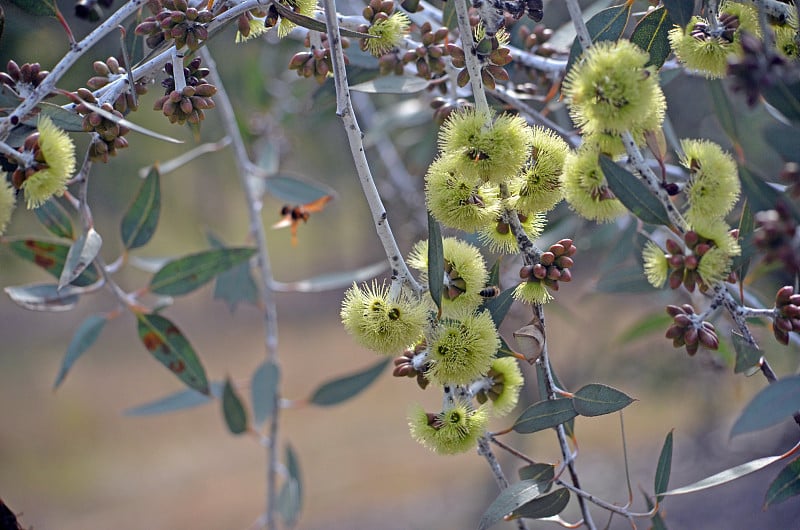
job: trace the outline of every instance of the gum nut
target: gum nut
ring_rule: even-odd
[[[692,356],[696,354],[699,348],[699,342],[691,344],[686,343],[686,350],[689,355]]]
[[[794,290],[792,286],[782,286],[777,292],[775,300],[776,302],[776,306],[780,306],[788,304],[792,295]]]
[[[666,248],[669,253],[674,255],[683,253],[683,249],[677,242],[672,239],[666,239]]]
[[[572,280],[571,271],[568,269],[562,269],[561,274],[560,281],[565,282],[569,282]]]
[[[678,314],[674,316],[674,323],[679,326],[683,328],[688,328],[692,323],[692,319],[688,315],[681,313],[683,314]]]
[[[684,328],[674,324],[669,326],[664,336],[669,339],[675,339],[679,337],[682,337],[684,332]]]
[[[547,251],[542,253],[539,260],[542,265],[547,266],[552,265],[555,260],[555,254],[551,251]]]
[[[684,334],[684,340],[687,345],[696,344],[699,340],[699,333],[697,329],[692,327],[686,330]]]

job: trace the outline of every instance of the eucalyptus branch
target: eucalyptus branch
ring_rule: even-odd
[[[455,8],[460,36],[461,43],[464,50],[466,66],[470,76],[470,85],[472,89],[476,109],[479,113],[490,110],[488,104],[484,90],[481,73],[481,65],[477,56],[477,51],[469,21],[468,10],[466,1],[455,1]]]
[[[261,217],[261,198],[256,195],[251,180],[252,176],[250,170],[252,164],[247,154],[245,145],[240,133],[233,108],[221,80],[218,75],[214,60],[207,48],[203,48],[200,53],[210,70],[210,76],[217,88],[217,104],[227,136],[231,138],[239,177],[245,196],[250,225],[250,231],[256,242],[258,268],[261,276],[258,285],[260,299],[263,304],[266,357],[269,362],[278,365],[278,335],[277,310],[274,293],[271,287],[273,280],[265,230]],[[267,442],[267,474],[266,478],[267,492],[265,522],[266,528],[270,530],[277,528],[276,518],[277,502],[277,474],[278,460],[277,447],[279,431],[279,405],[280,393],[277,389],[274,393],[275,402],[268,429]]]
[[[763,42],[766,49],[772,49],[775,45],[775,35],[769,24],[766,2],[763,0],[756,0],[755,3],[757,7],[759,23],[761,29]]]
[[[577,495],[579,499],[584,499],[611,512],[621,515],[627,518],[648,518],[653,516],[657,512],[656,508],[648,512],[632,512],[625,508],[603,500],[592,494],[560,479],[556,479],[555,483],[569,490]]]
[[[592,43],[591,36],[585,23],[583,20],[580,6],[577,0],[566,0],[566,4],[568,9],[569,14],[576,32],[577,37],[583,50],[586,50],[591,47]]]
[[[366,156],[363,141],[363,134],[360,129],[351,104],[340,33],[336,12],[335,0],[325,0],[324,9],[327,26],[328,41],[330,45],[337,104],[337,115],[342,119],[361,186],[373,217],[376,230],[392,269],[393,278],[408,285],[417,294],[421,293],[422,288],[410,272],[394,238],[382,200],[375,185]]]
[[[500,490],[503,490],[507,488],[509,484],[499,463],[489,443],[491,439],[490,435],[485,435],[478,439],[478,454],[484,457],[489,465]],[[527,527],[524,520],[520,518],[515,520],[518,530],[526,530]]]

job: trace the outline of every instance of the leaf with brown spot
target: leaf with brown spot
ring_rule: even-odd
[[[70,247],[71,246],[46,240],[30,239],[8,241],[8,247],[21,258],[37,265],[56,278],[60,278]],[[99,277],[97,270],[94,265],[90,265],[70,284],[79,287],[90,285],[98,281]]]

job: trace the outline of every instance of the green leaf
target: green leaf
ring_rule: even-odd
[[[69,239],[74,239],[75,235],[73,225],[68,213],[61,205],[55,197],[51,198],[33,211],[39,221],[49,232],[58,237]]]
[[[753,233],[755,229],[755,221],[748,201],[745,201],[741,212],[739,226],[739,240],[741,251],[740,255],[733,258],[732,265],[732,271],[736,272],[739,279],[744,279],[749,269],[750,262],[757,250],[753,237]]]
[[[741,141],[737,125],[735,111],[730,101],[720,80],[708,80],[708,85],[717,118],[724,131],[735,144],[740,145]]]
[[[138,191],[122,220],[120,225],[122,243],[127,250],[143,247],[152,237],[156,229],[159,220],[161,204],[160,175],[157,165],[153,165]]]
[[[735,367],[734,372],[739,373],[749,372],[753,368],[759,366],[763,354],[758,347],[748,343],[742,335],[735,332],[730,332],[736,355]]]
[[[254,248],[241,247],[243,248],[229,248],[205,251],[182,257],[170,262],[160,269],[152,278],[149,287],[151,293],[173,296],[186,294],[204,285],[217,275],[250,259],[256,253]]]
[[[609,293],[634,293],[651,292],[655,289],[647,280],[642,269],[641,265],[631,265],[624,267],[619,267],[612,270],[598,279],[595,287],[598,292]]]
[[[528,434],[555,427],[570,420],[578,414],[573,405],[573,400],[568,398],[556,398],[558,399],[540,401],[530,406],[522,412],[513,425],[514,432]]]
[[[29,14],[37,16],[55,16],[56,10],[54,0],[11,0],[11,2]]]
[[[555,516],[563,511],[566,507],[570,498],[570,492],[565,488],[560,488],[546,495],[534,499],[513,511],[511,515],[512,518],[524,518],[537,519]]]
[[[298,461],[295,453],[291,446],[287,444],[286,453],[286,466],[288,475],[279,493],[277,503],[278,511],[287,526],[291,528],[296,525],[302,506],[302,483]]]
[[[591,37],[592,43],[604,41],[615,41],[620,38],[627,24],[631,9],[631,4],[610,7],[601,11],[596,14],[586,22],[587,29]],[[576,37],[572,44],[568,61],[565,71],[568,72],[583,51],[579,39]]]
[[[515,288],[512,287],[503,291],[495,298],[488,299],[483,303],[483,307],[489,311],[496,328],[498,330],[500,326],[512,305],[514,301],[513,294]]]
[[[420,92],[426,89],[429,85],[429,81],[423,78],[412,76],[394,76],[383,76],[375,79],[349,86],[350,90],[359,92],[370,93],[412,94]]]
[[[549,490],[555,477],[555,466],[551,464],[539,463],[534,463],[523,467],[518,470],[519,479],[522,481],[528,480],[538,482],[542,488],[541,490],[543,494]]]
[[[800,93],[800,81],[795,81],[788,84],[778,76],[774,76],[775,78],[770,85],[762,88],[762,94],[767,103],[776,109],[790,122],[796,125],[800,125]]]
[[[800,458],[797,458],[782,469],[778,475],[770,485],[765,496],[764,509],[770,506],[784,501],[794,496],[800,495]]]
[[[773,122],[764,128],[763,132],[764,138],[768,146],[778,153],[783,160],[787,162],[789,161],[800,162],[800,150],[797,143],[797,128],[778,122]]]
[[[72,309],[76,306],[79,299],[78,290],[69,288],[59,289],[57,285],[53,284],[32,284],[23,286],[13,286],[5,287],[4,290],[9,297],[17,304],[26,309],[34,311],[51,312],[59,312],[68,311]]]
[[[22,240],[11,241],[7,244],[11,250],[20,257],[39,266],[56,278],[59,278],[64,267],[70,246],[64,244],[35,239],[26,239]],[[93,284],[99,280],[99,275],[95,266],[91,265],[71,284],[80,287]]]
[[[53,124],[65,131],[72,132],[85,132],[83,128],[83,117],[76,112],[68,110],[58,105],[46,102],[42,102],[36,107],[40,110],[39,115],[43,115],[50,117]],[[39,116],[37,116],[23,121],[24,124],[36,127],[38,123]]]
[[[189,409],[212,402],[214,398],[221,398],[224,386],[224,383],[220,381],[210,382],[210,395],[203,394],[194,389],[188,388],[133,408],[125,410],[123,414],[127,416],[145,416],[156,415]]]
[[[656,332],[662,333],[674,320],[662,310],[657,312],[646,315],[634,323],[617,337],[616,342],[623,344],[628,343],[640,338],[648,336]]]
[[[663,0],[663,3],[673,23],[684,27],[688,24],[693,14],[695,2],[695,0]]]
[[[264,361],[256,370],[253,375],[251,381],[251,392],[253,412],[253,421],[255,425],[260,425],[273,414],[276,405],[278,385],[280,381],[280,370],[277,365],[269,361]]]
[[[231,382],[230,378],[226,378],[223,392],[221,405],[223,414],[227,427],[232,434],[237,435],[241,434],[247,431],[248,422],[246,412],[243,404]]]
[[[274,197],[289,204],[296,205],[308,204],[328,195],[335,196],[335,191],[324,184],[296,175],[283,173],[269,176],[264,179],[264,185],[265,191]]]
[[[443,251],[443,245],[440,226],[428,210],[428,275],[429,293],[441,315],[441,300],[444,288],[443,279],[445,269]]]
[[[58,284],[59,290],[76,280],[83,272],[93,262],[102,246],[102,238],[93,228],[89,228],[87,232],[77,239],[71,246],[67,254]]]
[[[483,514],[479,522],[478,530],[485,530],[524,504],[540,496],[543,492],[543,484],[535,480],[524,480],[510,485],[501,492]]]
[[[604,155],[601,155],[599,160],[600,166],[610,189],[625,207],[644,222],[650,224],[670,226],[670,220],[663,205],[637,177],[627,170],[623,168]]]
[[[83,321],[74,334],[68,347],[60,369],[54,384],[54,390],[62,383],[72,365],[76,362],[78,358],[92,346],[99,336],[108,320],[107,317],[100,315],[91,315]]]
[[[658,502],[661,498],[660,495],[667,490],[670,478],[673,447],[673,433],[671,430],[666,437],[658,460],[654,482],[654,489]]]
[[[678,488],[662,493],[662,496],[668,496],[692,493],[727,483],[757,471],[783,458],[784,455],[773,456],[760,458],[723,471],[686,486]]]
[[[310,403],[320,406],[329,406],[338,404],[351,398],[357,395],[364,390],[375,381],[389,363],[391,359],[382,359],[377,363],[363,371],[347,376],[335,379],[323,384],[315,390],[310,399]]]
[[[782,197],[781,193],[748,168],[749,167],[739,165],[739,175],[742,186],[742,192],[747,199],[748,203],[754,212],[773,209],[777,201]]]
[[[671,51],[668,37],[668,33],[673,24],[664,6],[655,9],[646,14],[638,23],[630,37],[630,41],[649,53],[650,57],[645,66],[654,65],[658,70],[662,67]]]
[[[619,411],[627,406],[635,400],[624,393],[612,387],[600,384],[593,383],[585,386],[574,393],[573,402],[573,406],[576,412],[583,416],[591,417],[603,415]]]
[[[489,272],[489,276],[487,285],[496,286],[500,286],[500,267],[501,259],[497,259],[493,264]]]
[[[794,375],[779,380],[765,387],[748,403],[732,427],[730,436],[761,430],[779,423],[787,419],[800,409],[800,375]]]
[[[160,362],[189,387],[205,394],[209,394],[209,387],[205,371],[195,351],[183,334],[173,323],[164,317],[156,314],[137,314],[137,326],[140,339],[147,350]]]
[[[254,279],[248,262],[243,262],[225,271],[218,274],[216,278],[213,297],[215,300],[220,299],[226,302],[230,311],[234,312],[239,302],[245,302],[255,306],[258,305],[258,288]],[[218,239],[213,234],[209,233],[207,237],[212,248],[217,249],[224,249],[225,245]]]

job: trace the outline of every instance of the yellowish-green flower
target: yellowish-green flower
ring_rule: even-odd
[[[717,217],[711,218],[703,219],[694,219],[691,228],[702,237],[711,241],[726,254],[730,256],[738,256],[741,252],[741,248],[737,240],[731,234],[731,229],[723,219]]]
[[[690,171],[690,178],[686,191],[688,202],[687,219],[691,225],[696,219],[722,218],[730,212],[738,199],[741,188],[736,164],[732,157],[723,151],[719,145],[707,140],[687,140],[681,140],[681,146],[684,153],[680,162]]]
[[[375,22],[368,28],[367,33],[375,37],[371,39],[366,39],[366,50],[374,56],[379,57],[387,53],[396,47],[401,43],[403,38],[408,31],[410,23],[408,16],[404,13],[399,11],[395,11],[388,18]]]
[[[606,41],[597,43],[584,53],[582,60],[571,68],[564,81],[562,89],[567,99],[572,119],[585,133],[600,131],[622,132],[633,129],[647,130],[659,127],[663,119],[666,106],[663,93],[658,83],[658,74],[645,66],[649,59],[648,53],[626,39],[614,42]]]
[[[659,246],[652,241],[648,240],[645,244],[642,254],[645,274],[647,279],[650,284],[657,288],[661,288],[665,283],[669,271],[669,267],[665,253]]]
[[[487,407],[483,405],[475,410],[469,403],[457,401],[449,408],[437,414],[429,414],[420,406],[413,407],[409,414],[408,419],[412,437],[424,446],[433,451],[440,454],[455,454],[462,453],[476,446],[478,440],[485,432],[489,417]]]
[[[457,238],[448,237],[443,239],[443,255],[445,263],[445,269],[441,272],[443,284],[442,313],[445,317],[476,309],[483,301],[480,291],[485,288],[488,278],[488,273],[485,262],[478,248]],[[420,279],[424,282],[428,282],[428,240],[417,242],[409,254],[408,265],[421,272]]]
[[[457,319],[443,319],[427,338],[430,368],[425,374],[428,379],[441,385],[452,384],[469,384],[487,372],[500,345],[499,337],[490,313],[486,311],[465,313]]]
[[[259,37],[264,34],[270,29],[265,26],[263,19],[258,19],[248,18],[248,23],[249,29],[246,36],[238,29],[235,38],[235,43],[242,43],[255,38]]]
[[[393,301],[389,296],[389,287],[385,284],[379,286],[376,281],[371,286],[360,288],[354,284],[345,294],[340,315],[345,328],[359,344],[378,353],[389,355],[396,354],[422,337],[424,329],[427,323],[428,311],[425,304],[419,302],[402,293]]]
[[[519,365],[516,359],[512,357],[504,357],[494,359],[486,377],[475,383],[475,398],[482,404],[488,401],[492,404],[492,411],[495,416],[503,416],[509,413],[517,404],[520,391],[524,381]]]
[[[730,255],[718,247],[713,247],[700,257],[697,271],[700,277],[705,284],[710,286],[717,282],[724,280],[729,274],[732,261]]]
[[[507,223],[500,218],[478,232],[478,237],[481,242],[488,247],[491,252],[505,254],[515,253],[518,249],[518,243],[516,238]],[[530,239],[534,240],[540,237],[546,225],[546,215],[542,212],[537,212],[529,216],[521,218],[521,225]]]
[[[66,190],[66,184],[76,169],[75,149],[72,139],[68,134],[53,124],[50,118],[46,116],[40,116],[37,127],[39,136],[38,140],[39,152],[36,161],[40,169],[25,180],[22,185],[28,209],[37,208],[53,196],[61,196]]]
[[[775,33],[776,45],[777,50],[788,59],[793,60],[798,60],[800,57],[800,48],[795,37],[797,30],[788,23],[782,26],[772,26]]]
[[[283,4],[294,11],[294,12],[307,17],[312,17],[317,8],[316,0],[284,0]],[[297,25],[293,22],[281,16],[278,26],[278,35],[280,39],[288,35]]]
[[[727,60],[728,56],[737,52],[739,46],[733,42],[721,37],[713,37],[702,35],[697,28],[707,27],[707,22],[699,16],[694,16],[690,21],[685,29],[678,26],[674,27],[669,31],[668,36],[672,49],[679,61],[685,64],[687,68],[693,70],[710,79],[716,79],[724,77],[727,72]],[[695,37],[693,33],[700,35]]]
[[[752,4],[745,3],[737,1],[726,0],[720,3],[719,12],[722,15],[735,15],[738,19],[738,27],[734,35],[735,40],[739,40],[739,31],[744,31],[753,35],[759,38],[762,36],[761,27],[758,18],[758,12],[756,7]]]
[[[628,211],[624,206],[613,194],[609,188],[599,163],[598,153],[589,146],[583,147],[567,155],[562,176],[562,180],[565,197],[571,208],[583,217],[600,222],[608,222],[624,214]]]
[[[513,207],[521,213],[528,215],[538,212],[545,212],[551,210],[563,197],[560,178],[566,156],[569,151],[569,147],[563,139],[549,129],[535,126],[532,129],[532,142],[531,163],[521,175],[518,190],[514,193]]]
[[[531,129],[522,117],[509,114],[503,114],[494,118],[489,111],[478,112],[471,107],[451,114],[441,127],[438,140],[441,156],[452,159],[459,173],[468,179],[479,179],[499,184],[514,177],[524,168],[531,145]]]
[[[514,299],[527,304],[543,304],[551,301],[553,297],[543,282],[537,279],[532,279],[521,282],[516,288],[513,293]]]
[[[0,236],[4,233],[15,207],[15,191],[5,178],[0,178]]]
[[[438,158],[431,164],[426,175],[426,200],[428,208],[436,219],[445,226],[471,232],[481,229],[489,224],[500,215],[501,207],[497,185],[483,183],[475,179],[464,178],[459,172],[452,158]]]

